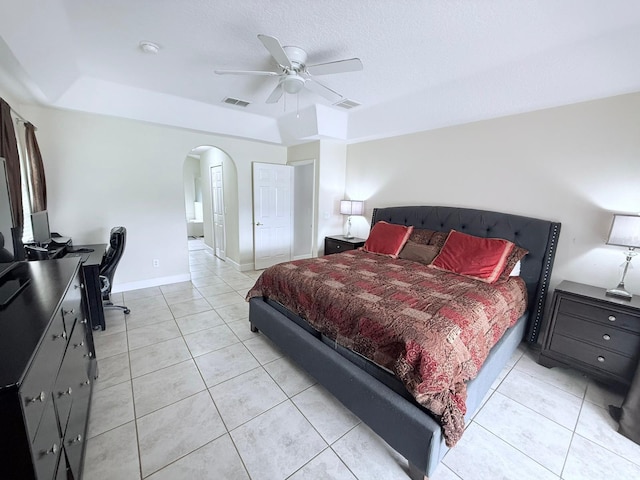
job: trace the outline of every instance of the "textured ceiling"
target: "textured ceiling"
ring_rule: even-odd
[[[4,2],[0,19],[0,64],[40,102],[55,106],[151,120],[194,128],[291,144],[276,125],[296,110],[320,104],[349,119],[343,139],[349,141],[453,124],[640,90],[640,2],[636,0],[448,0],[352,0],[215,1],[211,0],[60,0]],[[363,104],[347,113],[307,90],[271,106],[263,103],[278,81],[272,77],[215,76],[214,69],[273,70],[276,65],[256,35],[261,33],[277,37],[282,44],[303,47],[308,53],[308,65],[358,56],[364,64],[364,71],[322,76],[318,80],[347,98]],[[158,115],[164,104],[178,113],[192,112],[190,124]],[[158,55],[144,55],[137,46],[145,39],[161,46]],[[229,95],[252,103],[246,108],[223,105],[221,100]],[[223,123],[206,123],[206,115],[227,117]]]

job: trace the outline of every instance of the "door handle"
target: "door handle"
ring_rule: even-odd
[[[262,226],[263,224],[259,222],[258,223],[257,221],[256,226]]]

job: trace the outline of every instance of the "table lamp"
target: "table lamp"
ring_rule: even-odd
[[[606,291],[606,295],[626,299],[631,299],[633,295],[625,289],[624,281],[631,262],[632,258],[637,255],[636,248],[640,248],[640,216],[634,215],[614,214],[607,242],[608,245],[614,245],[628,247],[626,253],[626,259],[622,266],[624,267],[621,279],[619,283],[616,287]]]
[[[348,216],[348,229],[347,234],[343,237],[346,239],[350,239],[355,237],[351,233],[351,215],[362,215],[364,212],[364,202],[357,200],[341,200],[340,205],[340,214]]]

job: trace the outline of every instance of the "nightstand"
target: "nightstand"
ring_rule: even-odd
[[[365,239],[356,237],[348,239],[341,235],[336,235],[334,236],[329,236],[325,237],[324,255],[334,254],[349,250],[354,250],[364,245],[366,240]]]
[[[640,355],[640,297],[634,296],[630,301],[606,296],[603,288],[563,280],[554,291],[549,321],[546,327],[544,343],[538,361],[542,365],[549,367],[558,366],[569,366],[607,383],[629,385],[634,375]]]

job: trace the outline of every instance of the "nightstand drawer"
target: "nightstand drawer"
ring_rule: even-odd
[[[351,250],[353,249],[347,246],[346,248],[343,244],[342,244],[338,242],[329,240],[327,240],[325,244],[325,255],[339,253],[346,250]]]
[[[640,317],[626,313],[613,308],[608,308],[582,299],[580,302],[564,298],[560,300],[559,313],[564,313],[579,316],[603,324],[626,329],[635,332],[640,333]]]
[[[550,350],[558,352],[578,360],[598,369],[615,375],[630,380],[634,373],[637,366],[637,358],[630,358],[599,347],[593,346],[571,338],[556,334],[553,338],[551,342]]]
[[[364,245],[365,241],[364,239],[354,237],[347,239],[342,236],[326,236],[325,239],[325,243],[324,254],[327,255],[331,254],[340,253],[346,251],[354,250]]]
[[[579,318],[561,313],[559,313],[556,320],[555,334],[560,334],[589,342],[630,357],[635,357],[640,350],[640,335],[632,334],[627,331],[614,328],[610,325],[583,320]]]

